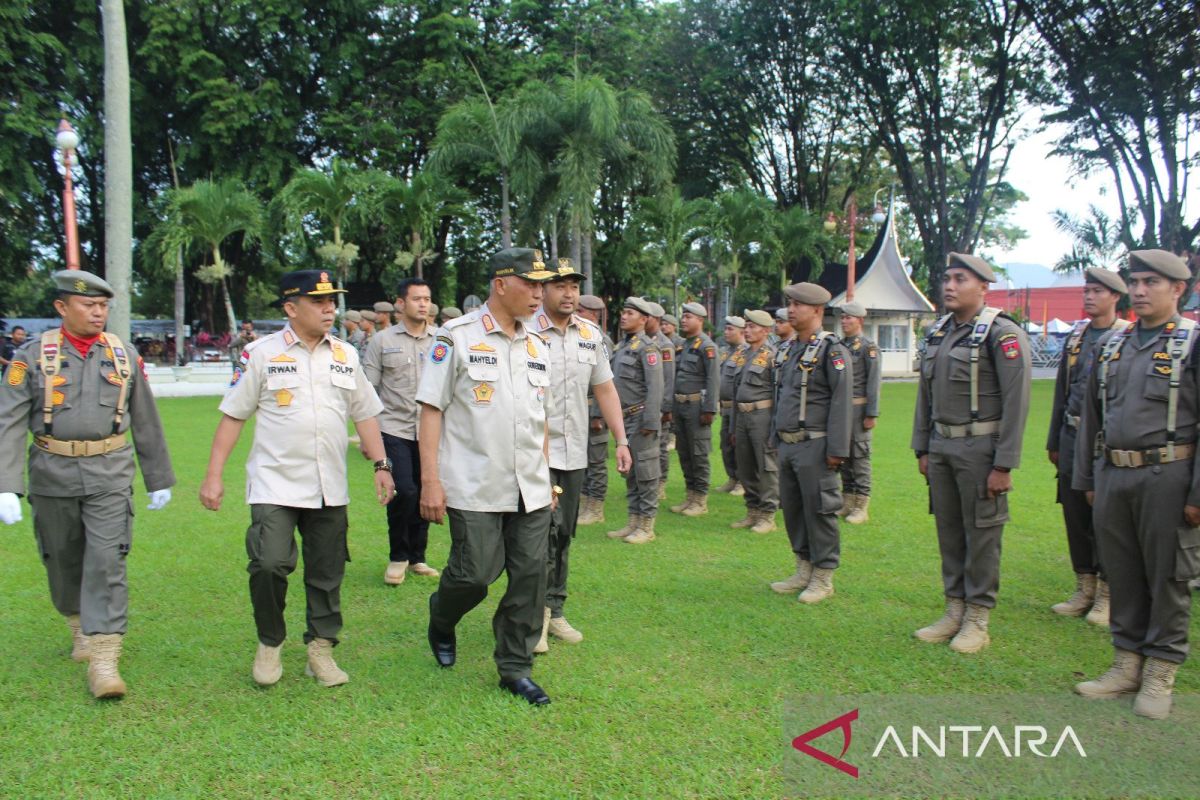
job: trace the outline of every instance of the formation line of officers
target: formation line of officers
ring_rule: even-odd
[[[632,296],[623,303],[616,344],[601,327],[603,300],[580,292],[583,277],[567,259],[548,265],[537,250],[510,247],[491,256],[488,299],[480,308],[432,326],[430,286],[420,279],[402,280],[392,307],[397,321],[358,348],[333,335],[337,289],[324,270],[284,274],[277,303],[289,320],[281,331],[244,343],[237,380],[224,399],[199,500],[207,509],[221,508],[224,467],[248,418],[258,417],[246,469],[248,588],[258,640],[250,675],[263,687],[282,679],[287,583],[303,550],[308,675],[324,687],[350,680],[333,656],[343,624],[340,591],[348,554],[348,421],[355,425],[359,452],[374,465],[373,492],[385,509],[390,550],[383,582],[401,585],[409,575],[438,581],[429,598],[428,643],[438,666],[455,666],[457,626],[505,572],[508,584],[492,620],[500,688],[537,706],[551,699],[532,678],[533,659],[553,642],[580,643],[584,635],[566,619],[570,547],[578,526],[603,522],[610,437],[626,488],[627,519],[607,536],[634,545],[653,542],[673,445],[687,494],[669,510],[691,519],[707,516],[714,423],[728,481],[714,490],[742,496],[746,514],[729,527],[770,534],[780,509],[796,567],[769,587],[811,605],[831,598],[840,561],[840,526],[869,520],[872,434],[879,414],[880,351],[862,332],[867,309],[853,302],[840,305],[840,337],[821,328],[831,294],[815,283],[792,284],[776,316],[755,308],[725,320],[723,349],[706,334],[706,308],[687,302],[678,321],[655,302]],[[1194,350],[1196,324],[1176,312],[1190,274],[1181,258],[1147,249],[1129,254],[1128,284],[1113,270],[1086,271],[1085,318],[1068,335],[1056,385],[1047,449],[1057,473],[1076,591],[1052,611],[1111,628],[1114,656],[1111,670],[1074,688],[1087,698],[1135,695],[1134,713],[1159,719],[1169,715],[1175,673],[1188,654],[1189,582],[1200,576],[1200,472],[1196,468],[1200,381]],[[111,286],[89,272],[55,273],[60,326],[20,348],[0,388],[0,522],[19,522],[26,495],[53,602],[71,630],[73,659],[87,663],[88,689],[99,699],[127,693],[118,669],[128,598],[124,567],[132,545],[134,451],[154,510],[168,504],[175,481],[162,428],[139,356],[105,329]],[[913,635],[967,654],[985,649],[998,592],[1001,540],[1029,407],[1031,364],[1028,338],[1018,324],[983,301],[994,270],[978,256],[950,253],[941,289],[947,312],[924,337],[911,445],[928,486],[941,557],[943,616]],[[441,571],[426,563],[429,524],[449,520],[450,556]],[[1136,323],[1118,320],[1117,302],[1128,295]],[[21,450],[30,432],[27,481]]]

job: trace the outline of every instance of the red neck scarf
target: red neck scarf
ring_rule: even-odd
[[[89,350],[102,334],[98,334],[88,338],[82,338],[74,336],[63,327],[61,331],[64,337],[79,353],[82,357],[86,358]]]

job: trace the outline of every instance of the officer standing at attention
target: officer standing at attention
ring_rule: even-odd
[[[1090,267],[1085,271],[1084,310],[1088,319],[1077,322],[1065,341],[1056,379],[1047,446],[1049,460],[1057,467],[1057,500],[1062,506],[1069,551],[1076,581],[1075,593],[1068,599],[1051,607],[1059,615],[1078,617],[1085,614],[1088,622],[1102,626],[1109,626],[1109,591],[1096,544],[1092,510],[1085,493],[1072,488],[1077,433],[1084,394],[1099,340],[1112,329],[1124,330],[1128,323],[1116,317],[1118,299],[1129,293],[1125,284],[1116,271]]]
[[[428,639],[438,665],[449,668],[456,660],[456,627],[462,617],[486,598],[489,586],[505,571],[508,586],[493,618],[494,654],[502,689],[535,705],[549,704],[550,697],[531,679],[533,651],[542,630],[547,580],[546,563],[554,490],[550,475],[547,414],[551,379],[549,345],[524,322],[537,312],[543,296],[542,284],[555,276],[535,249],[507,248],[490,257],[490,297],[477,309],[439,328],[416,396],[420,405],[421,511],[426,520],[439,524],[448,513],[452,548],[436,592],[430,596]]]
[[[829,291],[818,285],[806,282],[789,285],[785,290],[790,323],[794,327],[796,340],[783,364],[778,367],[774,427],[779,454],[779,486],[785,524],[796,562],[796,571],[789,577],[771,584],[772,591],[786,595],[800,590],[799,601],[810,604],[817,603],[835,594],[831,576],[840,563],[840,538],[836,513],[842,504],[838,470],[850,453],[853,373],[848,353],[835,335],[822,329],[825,305],[832,299]]]
[[[770,432],[775,394],[775,350],[766,340],[774,324],[770,314],[761,310],[746,311],[745,347],[742,353],[742,368],[731,377],[734,398],[732,428],[737,460],[737,472],[743,486],[747,513],[744,519],[731,523],[730,528],[750,528],[753,533],[765,534],[775,530],[775,516],[778,505],[778,455]],[[726,385],[723,374],[722,391]]]
[[[125,565],[132,544],[134,455],[135,448],[153,511],[168,504],[175,481],[159,416],[138,354],[112,334],[104,332],[114,289],[101,278],[80,270],[63,270],[52,275],[57,294],[54,304],[63,325],[31,340],[15,352],[0,388],[0,521],[11,525],[23,519],[18,496],[27,492],[38,546],[47,573],[52,603],[65,618],[73,638],[72,659],[89,662],[87,677],[89,689],[96,698],[121,698],[127,691],[118,669],[127,620],[128,594]],[[34,437],[28,460],[28,487],[24,484],[25,460],[21,454],[30,431]],[[133,449],[125,435],[133,431]]]
[[[575,532],[587,458],[589,431],[589,397],[593,397],[602,417],[615,435],[618,471],[628,473],[632,462],[622,418],[620,400],[614,385],[608,352],[599,326],[575,314],[584,275],[575,270],[570,260],[562,258],[553,278],[543,286],[543,306],[534,316],[534,329],[548,342],[551,380],[548,414],[551,481],[563,489],[552,515],[547,566],[547,587],[542,634],[534,653],[548,651],[547,633],[567,643],[581,642],[584,636],[565,619],[563,609],[567,596],[568,560],[569,548]]]
[[[373,309],[376,316],[376,321],[375,325],[377,335],[392,326],[393,314],[395,310],[394,305],[390,302],[384,301],[380,301],[373,304]]]
[[[672,394],[664,388],[673,386],[675,370],[674,360],[675,354],[674,344],[661,329],[661,322],[666,313],[664,308],[656,302],[647,301],[652,313],[646,321],[645,334],[653,339],[660,352],[662,364],[664,387],[662,410],[662,426],[659,437],[660,471],[657,500],[661,501],[666,498],[666,486],[670,460],[668,448],[668,437],[661,432],[669,430],[672,417]]]
[[[593,397],[589,401],[589,430],[586,471],[583,484],[580,515],[577,521],[578,525],[598,524],[604,521],[604,503],[607,491],[608,428]],[[603,299],[594,295],[581,295],[578,302],[578,316],[594,323],[600,328],[605,349],[606,359],[610,361],[615,349],[615,345],[603,326],[602,317],[605,307]]]
[[[359,314],[359,331],[362,335],[355,344],[360,355],[365,353],[365,349],[370,339],[375,333],[376,313],[371,310],[362,310],[358,312]]]
[[[863,324],[868,310],[860,303],[852,301],[841,304],[842,343],[850,354],[854,379],[853,398],[854,414],[851,427],[852,435],[851,455],[841,467],[843,504],[838,514],[851,524],[867,523],[871,484],[871,456],[872,434],[879,412],[881,377],[879,350],[875,343],[863,335]]]
[[[1031,364],[1027,335],[1013,320],[985,304],[985,293],[995,277],[990,264],[974,255],[950,253],[942,283],[944,307],[950,312],[937,321],[925,339],[911,445],[917,456],[919,471],[927,478],[938,535],[946,609],[940,620],[913,633],[921,641],[938,643],[950,640],[951,649],[960,653],[976,653],[989,643],[988,622],[998,591],[1002,532],[1009,518],[1007,496],[1012,488],[1011,471],[1019,465],[1023,433],[1029,408]]]
[[[685,479],[687,494],[684,502],[671,507],[671,511],[690,517],[706,515],[710,476],[709,455],[712,443],[711,424],[719,409],[720,387],[720,367],[715,343],[702,331],[707,312],[703,304],[684,303],[681,324],[686,343],[677,360],[674,390],[673,420],[676,437],[676,450]]]
[[[1200,367],[1196,350],[1197,322],[1180,316],[1177,309],[1191,276],[1184,260],[1163,250],[1142,250],[1129,253],[1128,291],[1137,323],[1102,338],[1083,401],[1073,485],[1093,500],[1097,543],[1111,589],[1110,629],[1115,653],[1112,668],[1098,679],[1077,684],[1076,692],[1088,698],[1114,698],[1137,690],[1133,713],[1160,720],[1170,714],[1176,672],[1187,656],[1191,603],[1187,582],[1200,575],[1200,469],[1196,468],[1200,415]],[[1094,458],[1090,443],[1097,443],[1098,453]]]
[[[409,571],[420,576],[437,577],[440,573],[425,562],[429,523],[421,517],[419,507],[419,490],[421,482],[417,421],[419,410],[416,400],[416,392],[427,355],[433,344],[433,332],[426,316],[431,294],[429,284],[420,278],[407,278],[399,282],[395,307],[400,310],[401,320],[372,337],[363,356],[362,367],[367,380],[376,390],[384,409],[379,419],[386,456],[391,461],[395,494],[388,504],[386,513],[389,543],[389,562],[384,575],[384,584],[401,585]]]
[[[668,313],[663,316],[661,328],[663,332],[671,342],[673,347],[676,362],[682,351],[685,341],[678,333],[679,327],[679,321],[674,314]],[[675,448],[675,438],[673,430],[669,427],[663,429],[662,434],[667,440],[667,450],[672,452]],[[666,393],[673,394],[673,384],[664,384]]]
[[[789,347],[794,338],[794,331],[788,318],[788,309],[785,307],[775,310],[775,325],[774,334],[777,340],[775,347],[777,364],[782,363],[786,358]]]
[[[304,270],[285,273],[279,283],[280,305],[289,319],[284,328],[253,343],[244,358],[244,375],[219,405],[223,415],[215,433],[200,499],[205,508],[218,511],[223,499],[223,469],[248,418],[258,416],[247,467],[247,501],[251,509],[251,523],[246,534],[250,594],[259,642],[252,670],[254,682],[269,687],[282,677],[281,649],[286,637],[284,611],[289,577],[299,559],[293,533],[299,528],[305,562],[307,674],[327,688],[350,680],[331,657],[342,626],[340,589],[347,559],[347,420],[353,420],[365,452],[375,463],[375,494],[382,505],[393,499],[394,487],[376,416],[384,409],[361,367],[357,353],[346,343],[329,335],[336,309],[334,295],[340,293],[323,270]]]
[[[739,316],[726,316],[724,334],[725,345],[720,351],[720,402],[721,428],[719,439],[723,464],[728,480],[713,491],[740,496],[744,495],[744,488],[738,476],[734,444],[733,410],[735,381],[746,361],[747,348],[744,341],[746,320]]]
[[[463,312],[456,307],[450,306],[443,309],[442,310],[439,316],[442,325],[443,325],[451,320],[456,319],[462,316]]]
[[[361,316],[359,312],[355,310],[347,310],[344,315],[342,321],[343,338],[349,343],[357,349],[360,349],[358,343],[364,339],[364,334],[360,328],[361,320]]]
[[[612,369],[633,459],[633,467],[626,476],[628,513],[628,522],[625,527],[606,533],[611,538],[620,539],[633,544],[642,544],[655,539],[654,522],[657,512],[657,492],[659,477],[659,444],[663,387],[661,355],[656,344],[643,330],[652,310],[647,301],[637,297],[628,297],[625,302],[620,319],[620,327],[625,337],[612,356]]]

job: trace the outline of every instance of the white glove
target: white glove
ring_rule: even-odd
[[[147,507],[150,510],[159,510],[166,506],[170,501],[172,497],[171,488],[159,490],[149,493],[149,499],[150,501]]]
[[[19,499],[15,493],[0,493],[0,522],[11,525],[21,521],[22,517],[21,505]]]

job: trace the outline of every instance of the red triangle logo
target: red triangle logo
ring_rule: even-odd
[[[852,736],[851,723],[859,718],[859,709],[855,709],[810,730],[793,739],[792,746],[799,751],[843,772],[855,778],[859,776],[859,768],[842,760],[849,748]],[[843,737],[843,746],[839,756],[835,757],[810,745],[809,743],[836,729],[841,729]]]

